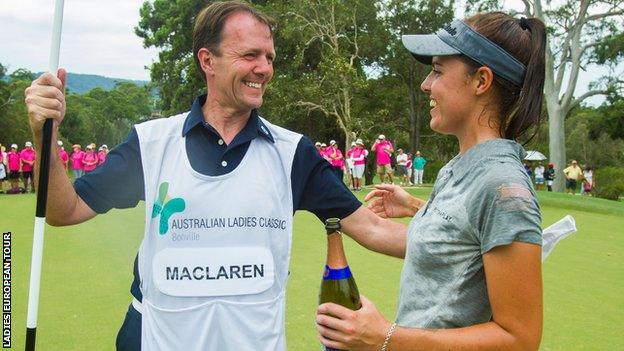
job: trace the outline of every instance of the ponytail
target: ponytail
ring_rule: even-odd
[[[519,97],[508,118],[508,122],[506,126],[503,134],[505,138],[514,140],[525,133],[531,126],[540,124],[545,73],[545,49],[546,41],[545,26],[541,20],[534,18],[527,19],[523,18],[518,21],[521,28],[529,32],[531,40],[529,60],[525,63],[526,71],[523,83],[519,93]],[[528,139],[530,140],[535,134]]]
[[[545,57],[546,35],[545,26],[542,21],[536,18],[526,18],[516,19],[502,12],[493,12],[474,15],[464,21],[478,32],[502,48],[521,62],[527,67],[522,85],[521,87],[495,74],[493,85],[498,98],[497,105],[500,115],[499,125],[501,136],[507,139],[516,140],[532,127],[537,127],[541,119],[541,112],[545,74]],[[469,64],[474,68],[482,65],[471,60]],[[537,133],[537,128],[530,139]]]

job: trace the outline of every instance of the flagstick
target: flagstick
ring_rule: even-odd
[[[33,246],[31,262],[31,270],[28,303],[27,326],[25,351],[34,351],[36,343],[36,331],[41,275],[43,253],[45,218],[51,147],[51,143],[53,120],[48,118],[44,124],[43,132],[42,149],[40,153],[41,159],[39,169],[39,174],[36,209],[36,215],[34,225]],[[56,75],[58,67],[64,0],[56,0],[55,5],[52,38],[49,65],[49,72]]]

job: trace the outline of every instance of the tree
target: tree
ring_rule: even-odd
[[[145,47],[154,47],[160,49],[158,61],[154,62],[150,68],[152,82],[159,89],[161,107],[165,115],[175,114],[188,110],[195,97],[205,89],[205,84],[195,65],[192,52],[192,33],[194,18],[208,2],[204,0],[157,0],[153,1],[145,1],[140,10],[140,21],[134,32],[142,38]]]
[[[292,74],[290,83],[296,85],[296,96],[290,94],[295,107],[303,108],[310,112],[317,112],[333,121],[344,136],[345,145],[351,144],[360,128],[354,114],[354,104],[358,94],[367,87],[367,79],[364,69],[367,64],[373,64],[378,56],[382,56],[386,49],[385,45],[387,34],[377,15],[378,1],[350,0],[346,1],[328,0],[307,1],[297,0],[288,3],[287,11],[279,15],[279,21],[283,26],[280,38],[292,44],[294,56],[290,67],[285,70]]]
[[[395,76],[399,79],[400,83],[407,87],[409,102],[408,114],[409,118],[409,147],[412,152],[420,149],[421,137],[421,122],[424,115],[428,113],[428,100],[423,98],[424,94],[420,90],[420,83],[431,69],[416,61],[402,45],[401,35],[408,34],[431,34],[453,19],[453,3],[442,0],[392,0],[387,3],[385,11],[386,15],[385,19],[393,39],[389,42],[391,47],[383,61],[388,70],[388,74]]]
[[[561,172],[566,162],[565,133],[565,119],[571,110],[587,98],[597,95],[607,95],[622,89],[623,81],[618,78],[623,72],[613,74],[609,77],[603,77],[590,86],[590,90],[579,96],[574,95],[580,70],[590,64],[607,62],[614,66],[622,59],[622,43],[616,39],[622,37],[621,29],[624,22],[624,0],[568,0],[559,6],[548,10],[544,8],[542,0],[523,0],[525,7],[524,13],[528,16],[533,16],[541,19],[549,26],[549,32],[546,61],[545,95],[549,121],[549,140],[550,160],[555,163],[559,173],[555,180],[555,191],[563,191],[564,178]],[[547,0],[546,5],[551,4]]]

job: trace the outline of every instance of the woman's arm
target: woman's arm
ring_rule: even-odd
[[[492,321],[468,327],[452,329],[419,329],[398,327],[389,339],[387,350],[418,351],[455,350],[467,351],[472,350],[516,350],[521,351],[538,350],[541,338],[543,317],[541,265],[541,246],[520,242],[514,242],[511,244],[497,247],[483,255],[488,294],[493,315]],[[353,350],[380,350],[391,324],[380,314],[372,303],[364,298],[362,309],[355,312],[334,304],[324,304],[318,307],[316,320],[321,342],[328,347]]]

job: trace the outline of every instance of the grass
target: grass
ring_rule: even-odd
[[[133,260],[141,240],[143,227],[143,205],[135,209],[115,211],[78,226],[59,228],[47,227],[38,324],[38,350],[114,350],[114,340],[130,300],[129,290]],[[539,198],[543,213],[543,227],[549,225],[569,213],[575,217],[579,231],[559,244],[543,266],[545,314],[542,350],[609,350],[624,349],[624,296],[624,203],[584,197],[540,192]],[[321,223],[307,211],[296,214],[293,249],[287,295],[287,337],[289,350],[318,350],[314,325],[314,314],[325,253],[325,240]],[[0,196],[0,208],[4,209],[0,222],[1,231],[12,231],[12,326],[13,348],[23,350],[35,196],[30,195]],[[402,261],[367,251],[349,239],[344,239],[348,258],[361,292],[373,301],[387,318],[394,318]],[[419,197],[428,197],[430,187],[409,190]]]

